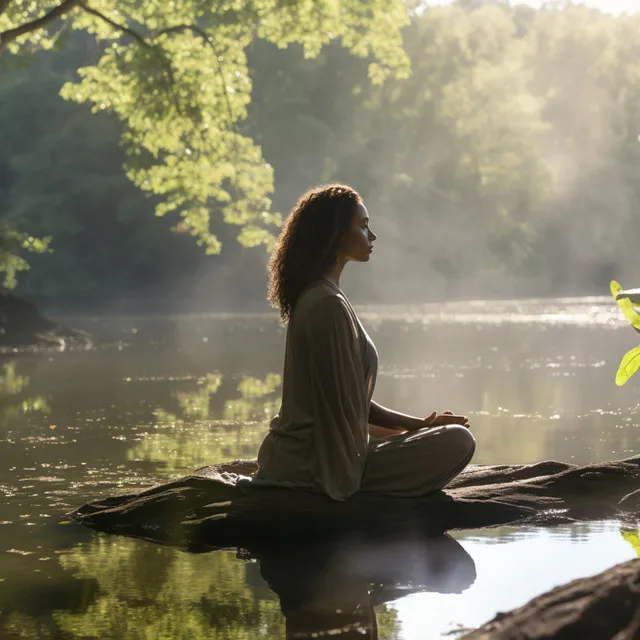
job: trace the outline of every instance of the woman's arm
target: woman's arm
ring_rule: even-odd
[[[400,432],[404,430],[413,431],[427,427],[434,427],[452,424],[459,424],[463,426],[470,427],[467,416],[451,414],[450,410],[438,415],[435,411],[429,416],[423,419],[406,414],[400,413],[382,406],[372,400],[370,403],[368,423],[376,427],[381,427],[385,429],[391,429]],[[370,428],[371,435],[374,435]]]
[[[401,413],[386,408],[372,400],[370,403],[369,415],[368,422],[372,425],[389,429],[401,430],[405,429],[410,430],[414,430],[422,428],[425,424],[424,419]]]

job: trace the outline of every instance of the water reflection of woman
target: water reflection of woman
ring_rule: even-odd
[[[314,189],[302,196],[287,219],[270,262],[270,283],[269,298],[287,324],[282,404],[259,451],[256,482],[319,490],[336,500],[343,500],[360,490],[402,497],[417,497],[442,488],[464,469],[474,453],[475,445],[466,416],[434,412],[426,418],[415,417],[386,408],[372,400],[378,365],[377,351],[340,286],[340,277],[347,262],[369,262],[376,236],[371,228],[369,214],[358,193],[348,186],[332,185]]]
[[[257,553],[262,577],[279,597],[282,611],[286,619],[287,640],[305,640],[313,638],[338,638],[342,640],[378,640],[378,622],[375,610],[376,606],[416,592],[460,593],[475,582],[476,572],[473,560],[457,541],[447,535],[429,540],[399,540],[367,544],[301,545]]]

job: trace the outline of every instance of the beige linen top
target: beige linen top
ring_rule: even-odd
[[[378,355],[374,345],[362,326],[352,306],[339,288],[324,279],[311,284],[301,295],[296,303],[287,329],[281,409],[271,422],[269,432],[261,446],[258,456],[259,469],[253,481],[258,484],[297,487],[322,491],[335,500],[344,500],[359,489],[365,465],[368,442],[368,415],[377,375]]]

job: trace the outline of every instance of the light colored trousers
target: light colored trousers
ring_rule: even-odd
[[[458,425],[449,425],[441,427],[426,428],[384,439],[370,437],[366,463],[360,490],[402,497],[417,497],[443,488],[467,466],[475,452],[476,442],[468,428]]]

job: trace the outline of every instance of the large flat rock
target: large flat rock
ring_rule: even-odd
[[[204,550],[217,547],[252,547],[287,538],[323,538],[353,533],[370,536],[386,536],[401,533],[436,536],[452,529],[480,528],[504,524],[551,525],[575,521],[611,518],[635,518],[640,508],[640,477],[640,456],[624,460],[581,466],[551,461],[528,465],[470,466],[443,491],[416,499],[401,499],[361,492],[344,502],[336,502],[321,494],[288,489],[256,487],[244,480],[256,470],[256,461],[244,460],[202,468],[187,476],[134,494],[118,495],[86,504],[69,514],[74,520],[99,531],[142,538],[194,550]]]
[[[493,620],[463,637],[463,640],[544,640],[548,639],[563,640],[640,640],[640,558],[616,566],[596,576],[577,580],[556,588],[534,599],[522,607],[505,614],[499,614]]]

